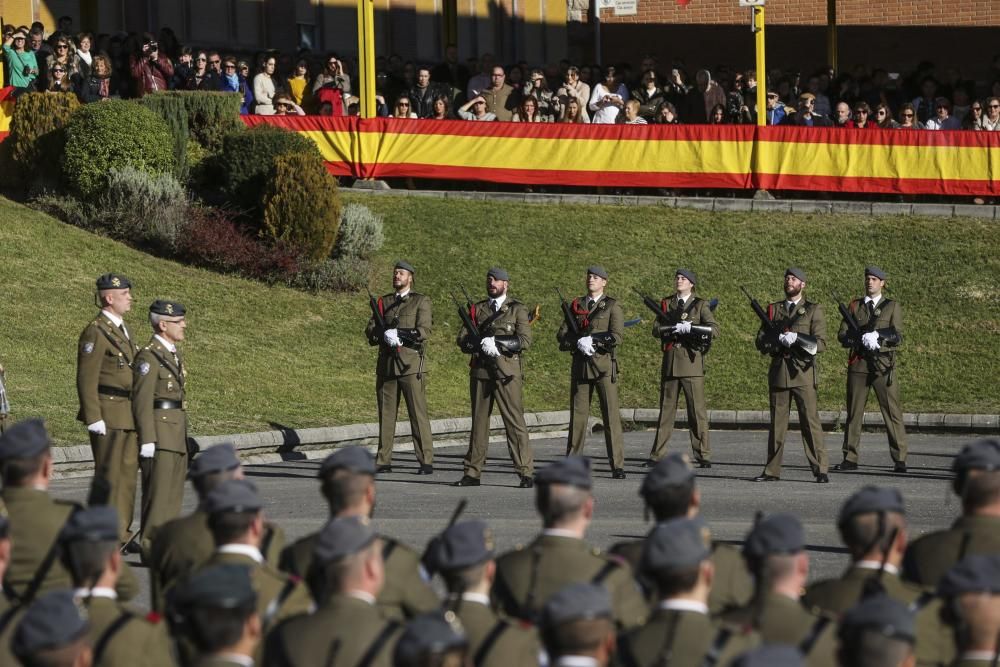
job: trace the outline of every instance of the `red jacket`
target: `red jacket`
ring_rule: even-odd
[[[136,96],[141,97],[148,93],[168,90],[168,80],[174,75],[174,69],[170,59],[161,54],[155,62],[151,61],[147,58],[140,58],[135,55],[130,55],[130,71],[134,83]]]

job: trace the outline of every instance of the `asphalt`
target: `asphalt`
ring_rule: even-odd
[[[894,474],[884,434],[863,434],[860,470],[849,473],[830,473],[831,484],[814,483],[798,434],[790,434],[786,444],[785,467],[781,482],[755,483],[750,480],[762,471],[767,434],[759,431],[712,431],[713,468],[697,471],[703,511],[717,539],[740,544],[757,511],[795,513],[805,524],[813,580],[837,575],[848,562],[836,530],[836,516],[841,503],[854,491],[869,484],[899,487],[906,499],[911,537],[949,525],[961,508],[950,490],[950,463],[955,453],[975,436],[910,434],[909,473]],[[435,475],[418,477],[412,452],[401,452],[394,458],[394,472],[379,476],[375,520],[378,529],[421,550],[427,539],[445,525],[460,499],[469,500],[463,518],[480,518],[492,525],[499,551],[529,541],[539,529],[531,490],[520,490],[503,442],[492,444],[481,488],[455,488],[449,484],[461,477],[464,448],[443,448],[435,454]],[[604,548],[619,540],[639,538],[651,527],[644,519],[638,490],[644,475],[641,465],[653,440],[653,430],[625,433],[627,480],[612,480],[601,433],[590,436],[584,453],[594,458],[595,517],[588,537],[593,545]],[[283,526],[290,540],[319,529],[327,514],[315,480],[319,461],[302,461],[246,466],[247,473],[267,500],[266,514]],[[532,440],[537,468],[565,454],[565,438]],[[54,481],[55,496],[83,500],[89,481],[86,477]],[[840,461],[841,433],[828,433],[826,439],[831,465]],[[675,431],[670,449],[687,451],[688,431]],[[194,493],[187,488],[183,511],[190,511],[195,503]],[[148,577],[134,556],[129,558],[144,584]],[[137,602],[141,605],[149,600],[145,594]]]

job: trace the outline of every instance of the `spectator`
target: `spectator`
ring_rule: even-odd
[[[532,123],[539,122],[551,122],[542,116],[539,110],[537,98],[530,94],[523,97],[520,104],[513,114],[512,122],[528,122]]]
[[[480,95],[478,95],[467,102],[459,108],[458,114],[461,119],[472,121],[496,121],[497,118],[495,114],[487,111],[486,106],[486,100]]]
[[[274,115],[279,116],[291,115],[304,116],[305,112],[299,105],[294,102],[290,95],[283,94],[279,94],[275,96],[273,103],[274,109]]]
[[[524,83],[524,71],[520,65],[513,65],[508,69],[506,76],[506,82],[514,91],[520,91]]]
[[[19,30],[4,38],[3,49],[10,77],[8,83],[15,88],[15,96],[27,91],[33,91],[39,72],[35,53],[25,50],[27,35],[23,30]]]
[[[191,47],[186,46],[182,48],[175,67],[174,75],[171,79],[170,84],[170,89],[175,90],[184,89],[187,80],[192,70],[193,66],[194,53]]]
[[[657,74],[654,69],[648,69],[642,75],[639,86],[633,90],[631,94],[633,99],[637,100],[640,105],[640,109],[639,114],[648,122],[652,121],[655,115],[657,109],[666,99],[663,89],[659,85]]]
[[[716,104],[711,110],[709,115],[708,124],[714,125],[727,124],[727,108],[722,104]]]
[[[937,96],[937,82],[932,76],[925,76],[921,81],[920,88],[922,94],[911,102],[916,114],[916,120],[923,125],[935,115],[935,103]]]
[[[517,106],[513,88],[505,82],[507,76],[501,66],[493,66],[491,77],[491,85],[482,91],[479,95],[486,101],[486,111],[495,115],[497,120],[504,121],[511,121],[513,117],[513,109]]]
[[[62,93],[75,92],[76,87],[74,81],[70,78],[66,65],[56,62],[49,69],[48,83],[44,92],[58,92]]]
[[[266,56],[261,64],[260,71],[253,79],[253,89],[255,106],[253,112],[258,115],[274,115],[273,101],[276,90],[273,78],[277,63],[275,56]]]
[[[435,97],[432,103],[432,111],[429,118],[436,120],[447,120],[451,119],[451,96],[447,93],[441,93]]]
[[[129,68],[135,89],[136,96],[141,97],[147,94],[168,89],[168,81],[174,74],[173,65],[165,55],[159,53],[158,44],[151,33],[144,33],[140,52],[131,54],[129,58]]]
[[[484,53],[480,59],[480,72],[470,78],[467,84],[466,97],[470,101],[486,89],[491,86],[492,75],[494,67],[494,58],[492,54],[488,53]]]
[[[640,115],[640,110],[641,106],[638,100],[634,99],[630,99],[625,103],[624,110],[624,124],[643,125],[648,124],[648,121]]]
[[[744,103],[743,84],[743,73],[736,73],[733,78],[731,83],[724,85],[720,82],[720,87],[727,91],[724,112],[725,122],[733,124],[750,123],[752,120],[749,107]]]
[[[941,97],[937,97],[935,104],[936,115],[925,123],[925,128],[929,130],[954,130],[961,129],[961,123],[959,119],[950,115],[951,109],[951,103],[947,98]]]
[[[696,86],[688,93],[686,113],[683,120],[688,123],[707,123],[711,115],[711,109],[721,103],[725,109],[726,99],[726,92],[713,80],[709,70],[703,69],[696,73]]]
[[[914,105],[910,103],[904,103],[899,110],[899,114],[898,129],[925,129],[924,124],[917,119]]]
[[[952,103],[951,115],[960,122],[964,121],[969,112],[971,102],[969,92],[962,84],[961,86],[955,87],[951,97]]]
[[[986,101],[986,115],[982,118],[981,125],[983,130],[988,131],[1000,131],[1000,98],[996,97],[989,97]]]
[[[766,98],[767,112],[767,125],[781,125],[786,115],[785,105],[781,101],[777,92],[772,90],[767,92]]]
[[[983,129],[983,105],[977,100],[971,103],[968,113],[962,121],[962,129],[967,130],[978,131]]]
[[[604,68],[604,80],[593,87],[591,97],[589,101],[589,108],[592,113],[591,122],[597,124],[614,124],[623,108],[628,97],[628,93],[625,87],[621,82],[617,69],[613,66],[608,66]]]
[[[81,80],[89,76],[93,61],[93,57],[91,50],[93,43],[93,37],[91,33],[84,32],[77,35],[76,48],[77,65]]]
[[[523,88],[523,96],[531,95],[536,99],[539,113],[542,118],[543,122],[554,122],[559,114],[559,100],[549,88],[543,70],[535,68],[530,71],[529,78]]]
[[[676,108],[673,103],[665,100],[658,108],[656,113],[654,122],[657,124],[679,124],[680,122],[677,115]]]
[[[580,75],[580,71],[576,66],[571,66],[567,68],[563,85],[556,91],[556,95],[560,108],[565,109],[570,99],[577,100],[585,122],[591,122],[587,111],[587,107],[589,103],[591,90],[589,85],[581,80]]]
[[[589,119],[586,114],[584,106],[576,97],[569,97],[566,103],[562,108],[562,114],[559,122],[564,123],[589,123]]]
[[[680,105],[685,103],[689,90],[686,80],[686,76],[680,67],[676,66],[671,69],[669,77],[662,85],[664,93],[665,99],[671,103],[675,110]]]
[[[814,101],[812,110],[812,114],[829,118],[832,112],[832,106],[829,98],[825,93],[825,87],[819,75],[814,75],[809,78],[807,82],[806,90],[814,96]],[[824,77],[828,80],[828,76]]]
[[[221,69],[222,59],[218,51],[209,51],[207,55],[208,57],[208,70],[213,73],[216,79],[221,79],[222,73],[222,67]]]
[[[223,74],[220,80],[220,90],[224,92],[233,92],[240,93],[242,99],[240,115],[249,115],[254,99],[252,87],[247,80],[244,73],[248,68],[246,62],[238,62],[232,55],[227,55],[223,60]]]
[[[413,112],[420,118],[428,118],[432,115],[433,109],[433,100],[444,92],[438,85],[431,82],[431,73],[429,67],[421,67],[417,69],[416,78],[416,83],[410,90],[408,95],[413,105]]]
[[[56,40],[54,53],[47,57],[45,69],[47,73],[46,84],[46,90],[52,90],[49,85],[51,77],[51,71],[56,64],[62,65],[64,72],[64,76],[69,80],[75,82],[79,77],[78,59],[75,53],[75,47],[68,36],[63,36]]]
[[[854,128],[855,126],[851,116],[851,107],[845,102],[838,102],[836,106],[836,115],[834,123],[835,127],[844,128]]]
[[[414,119],[418,118],[417,114],[413,112],[411,100],[407,95],[403,95],[398,98],[392,113],[392,118],[397,118]]]
[[[884,103],[880,103],[876,105],[875,116],[875,122],[878,128],[885,129],[896,129],[899,125],[892,117],[891,111],[888,105]]]
[[[744,75],[743,80],[744,86],[742,91],[743,99],[743,103],[741,110],[742,122],[754,125],[757,121],[757,83],[755,70],[747,70]]]
[[[450,96],[453,100],[455,95],[465,91],[470,78],[470,71],[459,62],[457,45],[449,44],[445,50],[445,60],[434,68],[431,73],[432,81],[449,86],[451,90]]]
[[[296,62],[293,74],[286,80],[287,88],[292,99],[296,105],[304,105],[307,99],[306,94],[309,85],[308,76],[308,63],[305,59],[301,58]]]
[[[221,87],[221,82],[218,76],[208,66],[208,58],[207,53],[200,50],[195,58],[193,67],[190,71],[184,85],[184,90],[218,91]]]
[[[344,94],[350,94],[351,90],[350,77],[345,71],[343,64],[335,54],[330,54],[327,58],[326,64],[323,70],[317,76],[314,80],[312,88],[312,92],[316,94],[318,90],[325,87],[338,89]]]
[[[829,117],[816,114],[813,110],[816,98],[814,94],[806,91],[799,96],[798,104],[798,108],[796,112],[786,117],[782,124],[790,125],[814,127],[832,127],[833,123]]]
[[[79,92],[79,97],[83,103],[89,103],[103,101],[115,97],[118,87],[113,80],[113,73],[109,58],[102,53],[93,57],[90,74],[82,80]]]
[[[876,123],[871,117],[871,110],[867,102],[861,101],[855,105],[854,112],[854,127],[861,129],[872,129],[877,127]]]

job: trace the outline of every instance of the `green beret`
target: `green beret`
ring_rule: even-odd
[[[186,310],[183,304],[174,301],[162,300],[156,300],[151,304],[149,309],[150,313],[163,316],[184,317]]]
[[[99,277],[96,281],[96,288],[100,291],[114,289],[130,289],[132,285],[128,278],[120,274],[112,273],[108,273]]]
[[[45,427],[44,421],[40,419],[28,419],[16,423],[5,431],[0,438],[0,461],[15,459],[31,459],[39,456],[48,451],[51,445],[51,441]]]

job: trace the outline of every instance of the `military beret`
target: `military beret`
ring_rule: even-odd
[[[600,277],[606,280],[609,278],[608,273],[605,268],[599,265],[595,265],[588,267],[587,274],[592,274]]]
[[[49,449],[51,442],[42,419],[28,419],[16,423],[5,431],[0,438],[0,461],[12,459],[30,459],[41,455]]]
[[[485,522],[478,520],[472,520],[457,523],[449,527],[434,540],[429,548],[430,563],[435,570],[444,571],[455,571],[483,563],[494,556],[494,543],[492,531]]]
[[[114,541],[118,540],[118,514],[116,508],[106,505],[97,505],[77,511],[70,515],[63,527],[59,536],[60,541],[65,543],[74,542],[91,542]]]
[[[164,300],[155,300],[150,306],[149,310],[151,314],[166,316],[183,317],[186,311],[185,307],[179,302]]]
[[[697,279],[696,275],[692,270],[684,268],[678,268],[675,273],[675,275],[683,276],[684,277],[693,284],[697,284]]]
[[[337,469],[345,469],[350,471],[375,476],[376,468],[374,457],[366,448],[358,446],[350,446],[336,450],[323,460],[318,473],[321,477]]]
[[[991,471],[1000,470],[1000,439],[994,438],[985,438],[970,443],[963,448],[953,461],[953,471],[957,473],[966,471],[971,469]]]
[[[585,489],[590,489],[592,485],[590,470],[590,458],[576,455],[571,455],[557,460],[541,469],[534,478],[537,484],[563,484],[575,486]]]
[[[779,644],[764,644],[755,649],[740,655],[731,663],[732,667],[804,667],[805,663],[803,655],[796,647]]]
[[[65,589],[50,592],[38,598],[27,608],[12,637],[10,646],[13,654],[26,663],[31,656],[43,651],[63,648],[75,642],[87,633],[88,625],[71,590]]]
[[[880,280],[885,281],[887,277],[884,271],[880,268],[876,266],[866,266],[864,271],[866,276],[870,275],[879,279]]]
[[[204,511],[209,514],[224,512],[254,512],[259,510],[263,507],[263,503],[254,484],[248,480],[234,479],[223,482],[209,492],[205,499],[204,506]]]
[[[192,479],[219,472],[235,469],[241,464],[236,452],[235,446],[229,443],[223,443],[202,450],[193,460],[188,475]]]
[[[8,539],[9,535],[9,529],[10,525],[7,517],[3,515],[0,515],[0,540]]]
[[[640,487],[639,495],[646,496],[665,488],[685,484],[696,476],[687,455],[676,452],[672,452],[657,462],[653,469],[647,474]]]
[[[805,546],[805,539],[803,526],[794,515],[783,513],[776,513],[764,518],[753,527],[745,540],[744,553],[747,557],[757,559],[776,554],[792,554],[802,552]]]
[[[396,667],[408,667],[426,664],[426,656],[442,653],[468,646],[468,641],[461,626],[453,613],[431,612],[414,617],[406,626],[395,647],[392,664]]]
[[[860,514],[879,512],[889,512],[901,514],[905,514],[905,505],[901,494],[896,488],[869,486],[864,487],[850,496],[841,508],[838,520],[838,525],[842,525],[853,516]]]
[[[171,603],[178,607],[209,607],[225,609],[233,609],[254,603],[257,596],[251,578],[250,569],[247,565],[231,564],[223,564],[203,568],[197,571],[189,578],[175,586],[171,595]]]
[[[313,549],[314,558],[320,563],[329,563],[356,554],[368,546],[377,538],[377,534],[371,526],[366,518],[357,516],[346,516],[332,519],[326,523],[317,536]]]
[[[543,608],[542,619],[543,626],[554,627],[573,621],[612,617],[612,610],[610,594],[604,586],[591,583],[576,583],[565,587],[549,597]]]
[[[497,280],[506,281],[510,280],[508,272],[504,269],[499,267],[491,267],[487,273],[487,277],[492,277]]]
[[[400,269],[405,270],[411,273],[411,275],[415,274],[415,270],[412,264],[406,261],[402,260],[398,260],[395,264],[394,269]]]
[[[699,518],[682,517],[659,523],[645,540],[640,567],[641,571],[652,572],[681,570],[695,567],[711,555],[710,544],[710,533],[704,521]]]
[[[888,638],[904,640],[912,644],[916,640],[915,615],[907,606],[885,594],[880,594],[864,599],[843,614],[838,629],[838,635],[842,642],[863,630],[870,630]]]
[[[938,584],[938,594],[944,597],[953,597],[961,594],[975,592],[988,592],[992,594],[1000,594],[1000,555],[994,554],[979,554],[966,557],[947,572]]]
[[[96,286],[97,290],[121,289],[128,289],[132,287],[131,283],[128,278],[120,274],[112,273],[108,273],[99,277],[96,281]]]
[[[800,268],[796,267],[790,267],[786,269],[785,276],[791,275],[803,282],[807,282],[806,278],[806,274],[804,270]]]

